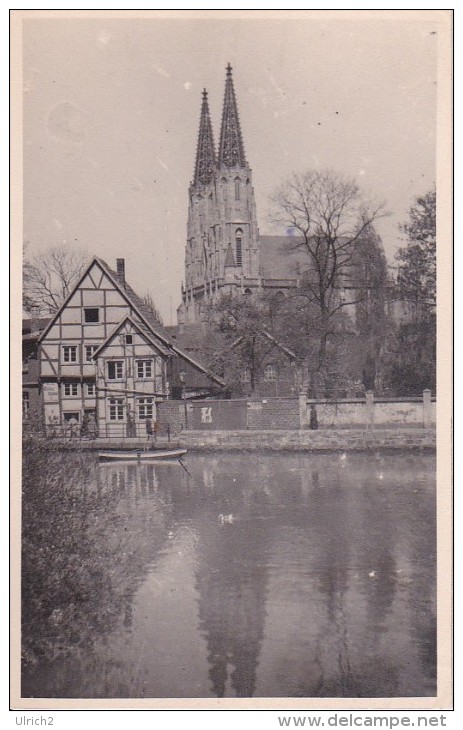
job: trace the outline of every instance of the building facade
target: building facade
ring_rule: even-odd
[[[140,436],[144,431],[147,419],[156,420],[156,402],[169,398],[174,394],[184,396],[200,395],[221,390],[223,382],[177,346],[126,281],[124,259],[117,259],[117,271],[113,271],[103,260],[95,257],[67,299],[49,322],[38,338],[38,382],[42,397],[44,418],[47,427],[61,430],[71,424],[76,430],[85,431],[90,423],[92,431],[101,436]]]
[[[189,202],[185,259],[185,281],[182,287],[182,303],[177,312],[179,326],[201,323],[202,307],[224,292],[252,293],[263,289],[286,290],[297,285],[303,257],[298,250],[288,251],[285,247],[289,239],[285,236],[259,236],[254,191],[252,180],[252,172],[246,157],[230,63],[226,71],[225,90],[219,144],[216,152],[208,102],[207,90],[203,91],[194,174],[188,193]]]

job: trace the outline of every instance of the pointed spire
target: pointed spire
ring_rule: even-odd
[[[202,102],[200,122],[194,177],[194,184],[209,184],[213,178],[213,174],[216,163],[216,159],[213,138],[212,127],[211,123],[206,89],[204,89],[202,95]]]
[[[229,242],[224,265],[226,267],[234,267],[236,266],[235,259],[231,245]]]
[[[226,79],[221,131],[218,159],[219,167],[224,165],[228,167],[232,167],[237,166],[241,168],[247,166],[244,150],[234,89],[232,75],[232,68],[229,63],[226,70],[227,74]]]

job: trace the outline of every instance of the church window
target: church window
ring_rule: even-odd
[[[242,265],[242,231],[241,229],[237,229],[235,234],[236,254],[236,265],[239,267],[243,266]]]
[[[240,200],[240,178],[238,177],[236,178],[235,179],[235,200],[238,201]]]

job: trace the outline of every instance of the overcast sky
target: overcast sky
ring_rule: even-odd
[[[384,13],[381,19],[253,20],[109,19],[28,19],[24,23],[24,234],[31,254],[58,242],[80,245],[114,265],[117,257],[125,257],[127,277],[139,294],[150,291],[167,324],[180,301],[187,214],[187,189],[192,176],[203,86],[208,90],[216,144],[219,137],[226,64],[232,65],[246,155],[253,172],[260,233],[274,233],[268,222],[268,195],[290,172],[328,166],[356,179],[367,195],[386,201],[392,215],[376,225],[390,260],[399,242],[398,222],[403,220],[415,197],[432,187],[435,177],[436,24],[419,19],[393,21]]]

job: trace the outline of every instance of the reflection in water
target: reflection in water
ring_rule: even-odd
[[[257,662],[264,629],[267,576],[267,554],[266,549],[270,536],[269,523],[258,518],[264,517],[268,500],[267,495],[260,489],[246,489],[242,483],[237,484],[230,475],[222,474],[217,483],[217,488],[209,491],[214,505],[223,506],[226,513],[234,515],[232,523],[211,518],[200,522],[198,548],[200,557],[196,574],[196,584],[199,597],[199,610],[200,628],[206,640],[212,692],[217,698],[232,694],[240,697],[252,697],[255,691]],[[228,666],[232,667],[230,677],[231,690],[227,691]]]
[[[104,530],[90,521],[86,528],[99,538],[109,573],[116,590],[98,600],[111,602],[112,621],[90,627],[94,644],[84,649],[78,639],[60,659],[49,657],[24,671],[23,692],[25,696],[137,697],[280,696],[320,697],[429,696],[436,692],[434,457],[427,455],[395,455],[380,457],[352,454],[343,460],[335,455],[223,455],[215,456],[188,455],[187,465],[191,476],[177,465],[95,465],[95,486],[103,503],[109,488],[118,498],[107,507]],[[70,627],[63,626],[63,641],[69,641]],[[219,515],[233,515],[233,521],[219,520]]]

